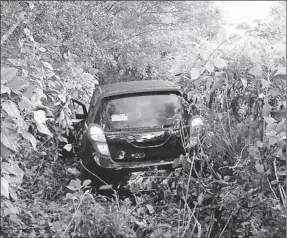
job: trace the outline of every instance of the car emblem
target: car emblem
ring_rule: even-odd
[[[156,137],[155,135],[151,134],[148,134],[144,135],[140,138],[144,139],[148,139],[148,140],[153,138]]]
[[[145,153],[134,153],[136,154],[131,154],[131,157],[138,159],[144,158],[145,157]]]

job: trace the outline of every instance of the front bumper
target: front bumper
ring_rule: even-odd
[[[147,167],[159,166],[166,165],[171,165],[174,163],[174,159],[164,160],[149,161],[139,162],[117,162],[113,161],[110,157],[98,157],[96,153],[93,153],[93,157],[96,163],[101,167],[106,168],[119,170],[124,169],[126,170],[131,169],[139,169]]]

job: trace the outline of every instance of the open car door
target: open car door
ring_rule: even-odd
[[[73,144],[74,148],[77,153],[79,146],[79,145],[83,131],[83,127],[87,117],[87,110],[85,105],[81,102],[77,100],[73,99],[71,99],[71,104],[72,118],[73,128],[72,133],[69,134],[72,136],[68,139],[70,140],[69,143]]]

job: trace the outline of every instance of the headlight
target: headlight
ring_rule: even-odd
[[[109,150],[105,136],[104,130],[98,125],[93,123],[91,123],[88,130],[89,135],[91,140],[95,142],[97,147],[97,148],[101,154],[108,156],[110,156],[110,154]]]
[[[93,141],[106,143],[106,140],[105,135],[103,129],[99,126],[95,124],[91,124],[91,126],[89,128],[89,134],[91,138]]]

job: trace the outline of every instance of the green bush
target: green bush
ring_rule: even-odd
[[[164,2],[97,2],[84,4],[60,2],[15,2],[1,1],[1,230],[1,237],[198,237],[283,237],[286,232],[286,88],[286,18],[283,11],[283,2],[274,8],[274,19],[264,23],[257,22],[254,26],[243,25],[237,26],[240,33],[227,36],[222,33],[220,15],[211,3],[195,2]],[[148,171],[131,179],[129,183],[131,194],[124,200],[115,190],[111,199],[91,192],[87,180],[82,186],[78,178],[78,158],[59,158],[58,146],[68,143],[66,137],[72,126],[74,109],[70,101],[72,97],[83,102],[87,105],[95,83],[102,83],[150,78],[179,81],[187,95],[188,107],[195,105],[206,123],[200,132],[205,136],[200,140],[190,136],[190,132],[183,131],[183,143],[187,153],[174,161],[174,171],[167,176],[154,171]],[[190,146],[196,142],[197,146],[195,150]]]

